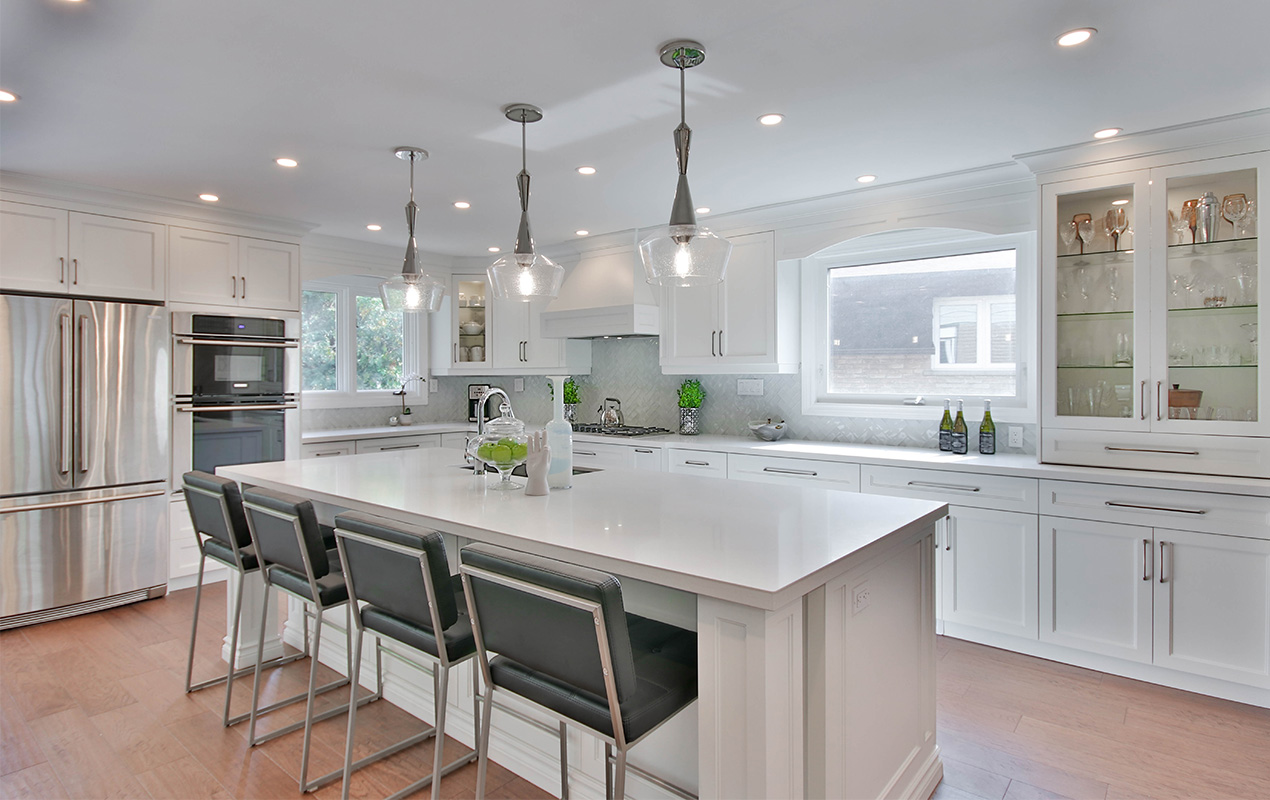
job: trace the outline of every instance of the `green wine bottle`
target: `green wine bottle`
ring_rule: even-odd
[[[958,400],[956,417],[954,421],[951,436],[952,453],[957,454],[966,454],[968,450],[968,431],[964,417],[964,404],[962,400]]]
[[[990,404],[990,400],[985,400],[984,405],[984,415],[979,430],[979,453],[987,455],[992,455],[996,453],[996,436],[995,425],[991,417]]]
[[[945,399],[942,419],[939,426],[939,447],[940,451],[949,452],[952,450],[952,435],[953,423],[950,411],[950,399]]]

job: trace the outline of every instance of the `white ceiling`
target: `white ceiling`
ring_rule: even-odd
[[[1133,132],[1270,106],[1270,1],[1118,0],[1051,2],[1036,0],[694,0],[605,1],[239,0],[5,0],[0,5],[0,86],[23,98],[0,109],[0,169],[183,200],[212,191],[226,208],[309,222],[321,234],[404,244],[407,165],[390,154],[394,145],[420,145],[432,154],[417,170],[422,248],[442,254],[477,256],[493,244],[508,248],[515,234],[519,127],[501,117],[500,106],[525,101],[543,107],[546,119],[528,128],[534,230],[540,245],[570,240],[576,228],[601,233],[663,223],[669,213],[675,178],[671,133],[677,122],[677,72],[658,63],[657,48],[671,38],[696,38],[707,47],[707,62],[687,74],[689,124],[695,129],[689,174],[695,200],[718,213],[857,189],[856,175],[875,172],[881,184],[1008,161],[1013,154],[1087,141],[1094,130],[1114,126]],[[1100,29],[1090,44],[1068,50],[1053,44],[1058,33],[1082,25]],[[755,118],[772,110],[787,115],[781,126],[761,127]],[[298,170],[276,167],[278,155],[299,159]],[[589,179],[574,172],[585,163],[600,171]],[[467,212],[451,207],[460,198],[473,203]]]

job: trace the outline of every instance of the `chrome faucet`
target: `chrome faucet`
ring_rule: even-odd
[[[477,436],[483,435],[485,426],[486,409],[488,400],[492,395],[496,394],[501,396],[503,400],[499,407],[500,413],[514,418],[514,413],[511,408],[510,399],[506,392],[502,389],[498,387],[492,387],[485,392],[478,404],[477,409]]]

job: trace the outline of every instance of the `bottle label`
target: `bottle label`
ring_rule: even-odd
[[[956,454],[966,454],[968,446],[967,435],[964,433],[952,432],[951,437],[952,451]]]
[[[952,432],[949,430],[940,430],[939,435],[939,449],[942,451],[952,451]]]
[[[995,433],[989,432],[981,432],[979,438],[979,453],[988,455],[995,454],[996,449],[995,440]]]

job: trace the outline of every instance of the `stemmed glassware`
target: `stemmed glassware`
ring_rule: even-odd
[[[1082,264],[1077,267],[1075,274],[1078,290],[1082,300],[1082,310],[1088,310],[1088,302],[1090,298],[1090,275],[1089,271],[1085,265]]]
[[[1222,203],[1222,216],[1232,224],[1232,238],[1238,238],[1240,224],[1246,216],[1248,203],[1244,194],[1232,194],[1224,197]]]
[[[1094,228],[1092,219],[1086,218],[1080,220],[1077,226],[1077,233],[1081,243],[1081,254],[1085,253],[1085,246],[1092,242],[1094,235]]]
[[[1120,235],[1127,229],[1127,216],[1123,207],[1118,207],[1109,210],[1105,215],[1104,224],[1107,231],[1113,243],[1113,251],[1118,251],[1118,247]]]
[[[1107,288],[1111,306],[1109,310],[1114,311],[1119,310],[1120,277],[1118,268],[1113,265],[1108,267],[1107,274]]]
[[[1060,226],[1059,234],[1065,246],[1066,251],[1070,252],[1071,245],[1075,242],[1077,235],[1077,224],[1073,221],[1067,221]]]

